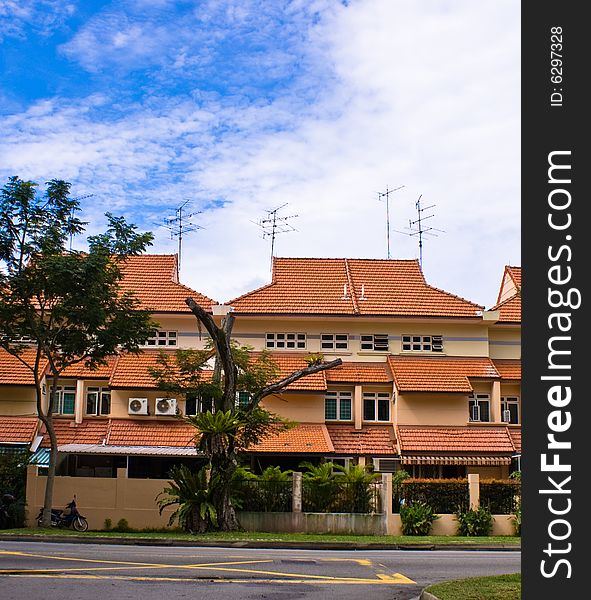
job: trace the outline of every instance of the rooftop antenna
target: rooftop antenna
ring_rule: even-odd
[[[409,220],[409,224],[408,231],[396,231],[409,236],[418,236],[419,244],[419,263],[422,268],[423,251],[423,236],[430,235],[428,236],[438,237],[436,233],[432,232],[445,233],[445,231],[431,227],[424,227],[424,221],[433,217],[434,217],[434,213],[423,217],[422,213],[436,206],[435,204],[423,208],[421,205],[422,193],[418,199],[415,205],[417,212],[417,220]]]
[[[203,227],[188,220],[202,212],[198,211],[186,214],[184,213],[185,207],[192,201],[188,199],[175,209],[175,216],[163,219],[163,224],[171,233],[171,239],[178,236],[178,273],[179,275],[181,270],[182,246],[183,235],[200,229],[204,229]]]
[[[270,236],[271,238],[271,272],[273,262],[275,239],[278,234],[297,231],[288,221],[299,216],[297,214],[281,217],[278,216],[278,212],[288,204],[288,202],[276,208],[267,211],[267,216],[258,220],[255,224],[261,228],[263,239]]]
[[[389,199],[389,195],[405,187],[406,186],[402,185],[394,189],[390,189],[386,186],[386,192],[377,192],[378,196],[378,200],[382,201],[385,197],[386,207],[386,213],[387,235],[387,258],[390,259],[391,258],[390,245],[390,232]]]
[[[94,193],[89,193],[91,194],[87,194],[73,198],[73,200],[78,201],[94,196]],[[73,246],[73,234],[70,234],[69,245],[69,251],[72,252]],[[73,208],[70,215],[70,219],[73,219],[74,215],[74,211]]]

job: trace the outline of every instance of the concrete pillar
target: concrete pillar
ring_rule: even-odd
[[[392,498],[393,492],[392,473],[382,473],[381,485],[381,500],[383,520],[384,525],[383,529],[386,535],[395,535],[395,527],[394,516],[392,508]]]
[[[360,455],[358,458],[358,466],[364,468],[366,465],[366,458],[364,455]]]
[[[84,380],[79,379],[76,383],[75,408],[74,407],[75,423],[81,423],[83,419],[84,411]]]
[[[356,385],[354,393],[354,421],[355,429],[362,430],[363,404],[362,385]]]
[[[501,385],[500,381],[494,381],[492,385],[491,408],[491,421],[496,422],[502,422],[501,404]]]
[[[292,512],[297,513],[302,513],[302,472],[292,472]]]
[[[479,474],[469,474],[468,477],[469,495],[469,499],[470,509],[475,510],[479,509],[479,498],[480,494],[479,483]]]

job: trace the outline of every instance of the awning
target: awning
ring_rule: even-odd
[[[42,467],[48,467],[50,459],[50,450],[46,448],[39,448],[30,456],[29,460],[29,464]]]
[[[488,466],[511,465],[511,457],[501,456],[436,456],[414,455],[401,456],[401,462],[405,464],[424,465],[428,464],[441,465],[457,465],[480,466]]]
[[[194,447],[169,447],[147,446],[122,446],[87,444],[67,444],[58,447],[58,452],[69,454],[91,454],[114,455],[156,456],[182,457],[187,456],[200,456],[204,455]]]

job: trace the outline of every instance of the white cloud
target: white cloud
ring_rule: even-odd
[[[447,232],[424,243],[425,271],[430,283],[489,306],[495,301],[504,263],[519,264],[519,174],[519,4],[510,0],[484,3],[453,1],[398,2],[391,0],[358,0],[346,8],[330,3],[293,2],[288,5],[297,16],[293,27],[302,25],[299,11],[321,11],[299,35],[302,47],[292,49],[306,65],[290,85],[267,99],[248,100],[241,92],[232,97],[197,91],[192,97],[166,98],[159,93],[114,114],[105,92],[77,104],[62,98],[43,101],[5,120],[6,135],[0,150],[1,172],[42,180],[58,175],[74,182],[77,189],[96,194],[86,208],[93,218],[104,209],[119,209],[151,229],[180,199],[192,198],[194,208],[216,199],[231,201],[222,210],[206,211],[197,219],[205,228],[186,237],[182,278],[186,283],[219,300],[226,300],[269,280],[269,245],[252,222],[270,208],[289,202],[284,214],[298,213],[292,223],[299,231],[278,237],[278,255],[385,257],[385,208],[375,192],[405,184],[391,199],[392,229],[401,229],[412,219],[415,200],[422,193],[425,205],[434,204],[436,216],[429,223]],[[161,43],[180,70],[206,54],[169,27],[116,18],[103,15],[83,28],[63,50],[88,68],[161,61],[155,47]],[[254,3],[203,3],[198,17],[203,21],[219,19],[223,8],[223,28],[208,32],[208,40],[225,35],[237,24],[254,23]],[[393,256],[417,257],[416,239],[392,233]],[[256,59],[263,70],[288,49],[284,46]],[[159,228],[156,251],[174,251],[175,243]],[[245,65],[255,59],[245,55]]]

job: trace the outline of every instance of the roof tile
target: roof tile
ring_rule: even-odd
[[[521,359],[492,359],[495,366],[500,375],[502,380],[513,380],[520,381],[522,377],[521,366]]]
[[[176,447],[195,447],[196,429],[184,421],[178,420],[163,421],[147,420],[116,419],[111,421],[109,432],[107,439],[107,445],[117,446]]]
[[[499,374],[490,358],[486,357],[438,357],[388,356],[388,362],[393,373],[395,384],[399,392],[434,392],[469,393],[473,391],[469,378],[499,378]]]
[[[274,258],[272,283],[228,302],[239,314],[318,314],[462,317],[476,317],[483,307],[427,284],[417,260],[326,259],[312,258]]]
[[[356,429],[352,426],[346,425],[326,425],[328,432],[334,447],[335,454],[354,454],[393,455],[397,454],[394,439],[394,430],[392,426],[368,426],[361,429]]]
[[[108,433],[109,421],[104,419],[86,420],[78,424],[72,419],[55,418],[53,423],[58,443],[58,446],[69,444],[102,444],[106,438]],[[42,444],[43,447],[50,447],[50,439],[46,432]]]
[[[24,348],[17,358],[0,347],[0,385],[34,385],[34,380],[32,372],[27,365],[33,367],[35,362],[36,352],[36,348]],[[40,373],[44,372],[47,366],[47,361],[42,359]],[[26,365],[21,362],[25,361]]]
[[[0,444],[12,443],[23,444],[29,444],[33,442],[38,425],[38,417],[0,416]]]
[[[364,362],[343,362],[343,364],[326,371],[326,380],[330,383],[391,383],[393,379],[387,362],[376,363]]]
[[[248,452],[263,453],[281,453],[300,454],[333,453],[334,449],[325,424],[300,423],[295,427],[286,431],[271,434],[265,438],[255,446],[249,448]]]

